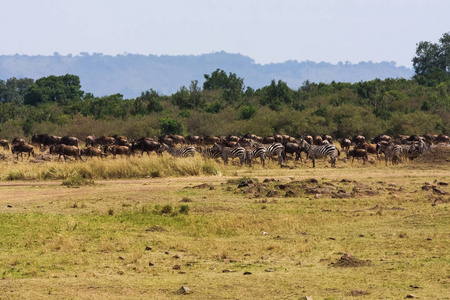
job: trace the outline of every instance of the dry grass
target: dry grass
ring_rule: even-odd
[[[294,169],[276,167],[275,163],[264,170],[258,165],[251,169],[219,165],[222,176],[204,176],[201,172],[192,177],[161,177],[127,180],[102,180],[103,176],[95,175],[95,184],[71,188],[54,181],[35,182],[7,181],[0,182],[2,194],[0,201],[0,270],[1,274],[0,291],[2,298],[66,298],[89,299],[93,298],[124,299],[186,297],[177,293],[181,286],[189,286],[195,299],[296,298],[311,296],[315,299],[376,299],[380,298],[399,299],[411,293],[422,299],[445,299],[448,295],[450,280],[448,271],[450,242],[449,199],[450,168],[442,165],[436,167],[407,163],[397,166],[350,164],[340,161],[335,169],[320,161],[316,170],[299,163]],[[335,267],[346,253],[351,254],[355,267]],[[67,173],[79,163],[49,163]],[[100,161],[84,163],[93,168],[102,168],[106,172]],[[238,188],[239,183],[254,177],[252,184]],[[32,172],[42,172],[47,169],[43,163]],[[120,159],[109,162],[120,167],[124,162]],[[168,160],[164,168],[171,168]],[[347,196],[339,198],[343,191]]]

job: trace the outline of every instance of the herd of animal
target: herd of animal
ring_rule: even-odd
[[[425,152],[434,144],[450,144],[450,138],[444,134],[437,135],[411,136],[399,135],[393,138],[387,135],[379,135],[368,142],[364,136],[358,135],[351,138],[344,138],[338,141],[340,149],[334,145],[333,138],[329,135],[305,136],[297,138],[286,135],[277,135],[262,137],[248,133],[243,136],[197,136],[191,135],[184,137],[180,135],[165,135],[153,138],[144,137],[134,140],[130,140],[126,137],[117,135],[96,137],[91,134],[84,139],[85,146],[80,145],[80,141],[77,137],[67,136],[61,137],[45,134],[34,134],[28,143],[23,139],[15,138],[10,142],[4,139],[0,139],[0,146],[16,155],[16,159],[23,158],[23,154],[28,154],[28,158],[35,155],[35,146],[42,151],[48,150],[49,154],[57,155],[59,159],[69,157],[82,160],[82,157],[128,156],[138,154],[144,155],[144,151],[148,156],[152,152],[161,155],[166,152],[175,157],[187,157],[199,154],[206,158],[221,159],[227,165],[230,159],[238,158],[241,166],[245,164],[251,166],[253,162],[259,158],[264,167],[267,159],[276,159],[280,166],[291,156],[296,160],[302,160],[301,152],[306,153],[306,158],[311,160],[314,168],[316,159],[330,157],[331,166],[335,168],[336,158],[340,156],[341,151],[345,152],[347,159],[361,159],[366,162],[370,154],[376,155],[377,158],[384,157],[387,166],[389,162],[393,164],[406,160],[412,160]]]

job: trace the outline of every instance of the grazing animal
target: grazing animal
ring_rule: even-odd
[[[92,157],[96,156],[97,157],[103,157],[104,154],[103,153],[100,149],[96,148],[90,146],[86,148],[81,150],[80,152],[80,156]]]
[[[12,146],[21,144],[25,144],[25,140],[17,137],[16,137],[12,140],[11,144]]]
[[[301,150],[298,143],[288,142],[286,142],[285,144],[284,142],[285,152],[287,155],[288,153],[294,155],[295,153],[295,160],[297,161],[300,159],[302,162],[301,154]]]
[[[5,139],[0,139],[0,146],[3,147],[4,150],[8,150],[10,149],[9,142]]]
[[[111,153],[114,157],[114,158],[118,155],[123,155],[130,156],[131,152],[131,149],[127,146],[115,145],[111,145],[113,146],[105,146],[104,149],[104,154],[106,154]]]
[[[399,145],[394,145],[389,143],[383,142],[381,142],[377,144],[377,148],[376,149],[379,153],[383,153],[385,156],[386,166],[388,165],[388,161],[392,161],[390,162],[393,163],[396,161],[400,161],[401,150],[401,146]]]
[[[65,136],[60,139],[59,144],[63,144],[69,146],[73,146],[78,148],[79,142],[78,138],[69,136]]]
[[[375,144],[364,143],[356,146],[354,147],[357,149],[364,149],[369,154],[376,154],[378,159],[379,155],[379,152],[377,150],[377,145]]]
[[[259,157],[261,162],[262,166],[265,167],[265,159],[267,155],[267,148],[262,146],[259,146],[255,148],[252,153],[251,156],[252,159],[255,159]]]
[[[266,148],[266,157],[273,159],[275,155],[276,155],[278,159],[278,163],[279,163],[281,168],[283,160],[285,160],[286,157],[285,148],[281,143],[275,143],[271,144],[265,144],[259,145]]]
[[[351,145],[351,140],[347,138],[343,138],[340,142],[341,149],[346,152],[348,153],[349,150]]]
[[[99,145],[104,147],[105,146],[111,145],[114,144],[116,138],[112,137],[101,136],[101,137],[95,139],[93,143],[93,146],[95,146]]]
[[[145,151],[149,156],[151,151],[155,151],[155,153],[159,154],[161,154],[157,152],[161,149],[161,145],[160,143],[156,141],[143,138],[142,138],[135,142],[132,142],[131,150],[133,153],[137,150],[141,150],[141,154],[142,156]]]
[[[228,164],[228,160],[229,158],[233,159],[237,157],[239,158],[241,167],[243,165],[245,158],[245,148],[241,147],[237,147],[233,148],[229,147],[225,147],[222,145],[215,143],[213,147],[212,146],[212,151],[219,151],[223,160],[225,164]]]
[[[328,156],[330,157],[331,161],[331,166],[335,168],[336,156],[335,157],[337,151],[338,158],[340,155],[340,151],[333,144],[321,145],[320,146],[316,145],[311,145],[304,140],[303,139],[300,143],[300,148],[308,153],[308,157],[312,159],[313,163],[313,168],[315,168],[315,162],[316,158],[322,158]]]
[[[85,141],[85,147],[94,146],[94,141],[95,143],[96,138],[94,134],[89,134],[91,135],[86,136]]]
[[[352,158],[352,165],[355,158],[363,158],[363,162],[368,161],[368,155],[366,150],[364,149],[352,149],[354,150],[349,150],[347,154],[347,158],[348,160],[351,156]]]
[[[165,147],[163,151],[165,150],[171,155],[175,157],[191,157],[195,156],[196,150],[194,146],[189,146],[185,147]]]
[[[34,149],[32,145],[21,143],[22,144],[17,144],[13,145],[11,149],[12,153],[17,155],[17,161],[18,159],[19,154],[20,154],[23,161],[23,152],[28,153],[28,159],[32,154],[34,157]]]
[[[82,160],[79,149],[75,146],[62,144],[57,144],[59,145],[52,145],[50,148],[50,154],[58,154],[58,162],[60,159],[62,155],[64,159],[65,162],[66,160],[66,156],[71,156],[78,160],[78,159]]]

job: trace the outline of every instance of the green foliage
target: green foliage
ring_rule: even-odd
[[[24,96],[24,102],[25,104],[37,106],[41,103],[51,102],[55,102],[61,105],[68,105],[81,100],[84,92],[80,90],[81,86],[79,76],[67,74],[62,76],[51,76],[40,78],[29,88]]]
[[[270,85],[263,88],[256,93],[260,95],[260,105],[267,105],[273,110],[280,111],[283,104],[288,104],[292,103],[293,99],[293,94],[292,90],[288,87],[286,83],[280,80],[276,84],[275,80],[272,80]]]
[[[256,106],[252,105],[247,105],[240,108],[240,119],[246,120],[254,117],[255,116],[256,116],[258,110]]]
[[[228,76],[223,70],[218,69],[210,75],[204,74],[205,81],[202,88],[205,90],[221,90],[223,99],[227,102],[231,103],[239,101],[243,94],[244,86],[242,78],[237,77],[237,75],[230,72]]]
[[[418,44],[416,50],[416,55],[412,60],[415,71],[415,76],[419,83],[426,86],[435,86],[441,82],[444,82],[450,79],[450,32],[442,34],[444,35],[439,39],[439,43],[434,43],[423,41]]]
[[[164,134],[175,134],[180,135],[184,134],[184,128],[182,124],[178,121],[170,118],[171,117],[166,117],[168,118],[162,118],[158,119],[159,125],[160,123],[161,133]]]
[[[14,77],[6,81],[0,80],[0,102],[7,103],[12,103],[17,105],[19,104],[23,104],[23,100],[24,96],[29,88],[33,85],[34,80],[29,78],[18,79]]]

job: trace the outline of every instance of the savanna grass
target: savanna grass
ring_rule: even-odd
[[[205,160],[199,156],[191,158],[175,158],[167,156],[162,157],[148,156],[139,157],[98,159],[89,159],[86,161],[80,161],[60,162],[56,161],[36,163],[30,163],[26,161],[14,163],[11,162],[4,164],[0,172],[0,180],[64,180],[70,178],[77,177],[96,180],[101,179],[119,179],[161,177],[198,176],[220,175],[222,172],[221,165],[214,161],[210,160]]]

